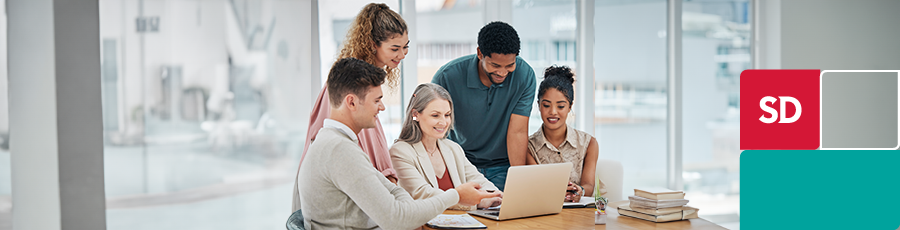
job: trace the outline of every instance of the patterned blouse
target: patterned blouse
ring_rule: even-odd
[[[538,164],[561,163],[570,162],[574,165],[570,174],[570,182],[581,184],[581,178],[587,149],[593,136],[584,132],[567,125],[566,139],[558,148],[549,142],[544,135],[541,127],[540,129],[529,137],[528,148],[531,154]],[[605,194],[605,185],[600,181],[601,194]]]

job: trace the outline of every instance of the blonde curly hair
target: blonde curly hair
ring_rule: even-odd
[[[355,18],[348,31],[347,36],[337,59],[339,60],[344,58],[353,57],[372,64],[376,63],[375,48],[371,45],[380,46],[385,41],[395,36],[399,36],[408,32],[406,23],[399,14],[390,9],[385,3],[370,3],[363,8]],[[389,87],[394,88],[399,82],[400,70],[385,65],[384,69],[387,73],[386,82]]]

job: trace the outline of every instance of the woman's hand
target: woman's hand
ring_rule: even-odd
[[[484,190],[485,192],[492,193],[501,194],[497,197],[482,199],[481,201],[477,206],[477,208],[484,208],[495,207],[501,205],[503,192],[498,190]]]
[[[568,182],[567,191],[565,198],[565,202],[575,202],[580,201],[581,197],[584,193],[581,187],[578,185],[571,182]]]
[[[457,186],[456,189],[459,195],[459,204],[461,205],[470,206],[479,204],[483,199],[487,199],[496,197],[500,197],[501,194],[493,193],[489,193],[478,189],[481,189],[481,185],[474,182],[470,182]]]
[[[482,199],[482,200],[477,206],[477,208],[483,209],[486,208],[499,206],[502,202],[502,198],[500,197],[493,197],[495,198],[490,198]]]

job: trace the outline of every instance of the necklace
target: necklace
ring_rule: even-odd
[[[434,149],[429,151],[426,147],[426,151],[429,155],[430,156],[434,156],[434,153],[436,153],[438,149],[436,146]]]

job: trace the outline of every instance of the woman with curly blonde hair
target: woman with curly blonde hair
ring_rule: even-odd
[[[363,8],[350,26],[343,46],[337,58],[338,60],[349,57],[357,58],[383,69],[387,72],[386,83],[391,90],[398,84],[399,74],[398,66],[405,57],[409,50],[408,28],[401,16],[382,3],[370,3]],[[392,165],[386,139],[380,121],[376,119],[376,128],[364,129],[358,134],[359,144],[368,155],[374,167],[392,182],[397,183],[397,174]],[[326,85],[321,91],[311,113],[309,127],[303,152],[300,162],[302,164],[308,148],[323,125],[324,120],[331,114],[330,102]],[[293,210],[295,211],[300,208],[297,184],[299,173],[295,179]]]

